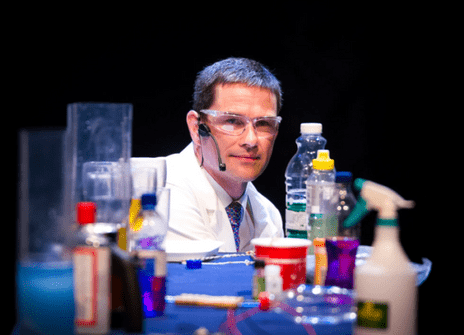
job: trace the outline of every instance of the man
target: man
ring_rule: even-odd
[[[283,237],[282,220],[279,212],[273,204],[256,190],[252,183],[266,168],[271,156],[281,118],[277,115],[281,107],[281,91],[279,82],[264,66],[255,61],[242,58],[229,58],[206,67],[198,74],[195,84],[193,109],[187,113],[187,123],[192,140],[191,144],[178,154],[171,155],[166,158],[167,176],[166,186],[171,189],[171,203],[169,229],[166,238],[174,240],[217,240],[225,242],[220,251],[227,252],[252,250],[251,240],[256,237]],[[233,209],[228,208],[232,204]]]

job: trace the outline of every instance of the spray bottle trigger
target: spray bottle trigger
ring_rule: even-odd
[[[353,185],[355,190],[360,191],[361,191],[362,188],[364,183],[368,180],[360,178],[359,178],[356,178],[354,181]]]
[[[353,210],[345,220],[342,225],[346,228],[348,228],[352,227],[357,224],[368,214],[369,210],[367,207],[367,204],[365,200],[361,197],[359,197],[358,201],[355,206]]]

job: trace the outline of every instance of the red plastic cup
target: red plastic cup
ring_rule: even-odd
[[[309,240],[293,238],[278,238],[274,239],[270,238],[256,238],[251,241],[255,248],[255,256],[260,259],[264,260],[266,265],[272,264],[280,266],[281,270],[281,275],[283,279],[283,290],[295,288],[306,282],[306,262],[307,250],[311,243]]]

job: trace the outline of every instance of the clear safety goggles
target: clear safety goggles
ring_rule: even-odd
[[[258,137],[271,137],[276,135],[278,131],[279,125],[282,119],[280,116],[269,116],[259,117],[251,119],[248,116],[213,110],[200,110],[201,113],[211,116],[210,123],[216,129],[226,134],[236,136],[243,134],[248,124],[251,122],[255,130]]]

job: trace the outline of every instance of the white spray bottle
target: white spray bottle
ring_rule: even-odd
[[[360,198],[353,211],[343,224],[347,227],[352,226],[360,221],[370,210],[374,209],[378,211],[378,216],[372,253],[365,264],[355,268],[355,274],[354,287],[356,291],[358,304],[358,311],[356,335],[370,334],[399,334],[404,335],[417,333],[417,298],[416,273],[401,245],[399,237],[399,229],[397,221],[397,209],[414,207],[414,202],[405,200],[394,191],[384,186],[362,179],[355,179],[354,188],[360,191]]]

